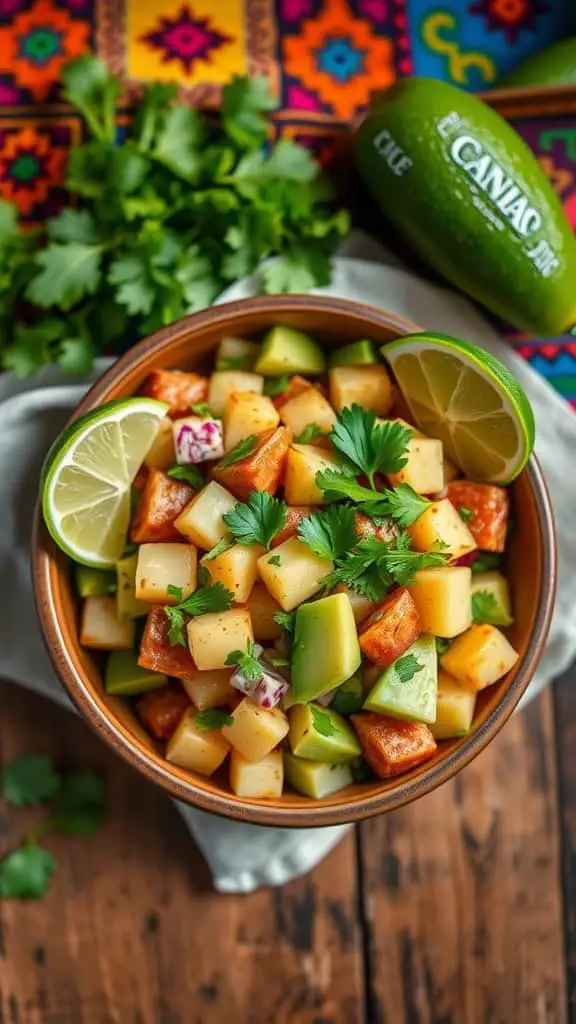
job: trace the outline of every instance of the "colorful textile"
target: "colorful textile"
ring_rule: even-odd
[[[17,203],[24,218],[36,222],[59,208],[67,149],[80,139],[80,124],[60,101],[57,83],[62,63],[93,48],[124,78],[128,103],[148,80],[176,80],[184,97],[199,103],[217,105],[221,86],[235,74],[264,72],[279,103],[277,132],[308,144],[325,163],[334,157],[344,126],[364,110],[374,92],[384,89],[398,77],[417,73],[446,79],[472,90],[490,88],[499,77],[531,54],[574,31],[573,0],[399,0],[19,0],[0,0],[0,195]],[[555,186],[576,229],[576,118],[525,120],[514,124],[536,153]],[[576,342],[569,338],[546,340],[512,336],[516,348],[576,406]]]

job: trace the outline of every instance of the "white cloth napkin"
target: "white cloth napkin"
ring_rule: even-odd
[[[511,367],[534,405],[538,430],[537,448],[550,486],[558,519],[560,558],[560,581],[557,607],[547,650],[527,695],[528,699],[568,666],[576,651],[576,546],[572,539],[570,516],[576,504],[576,475],[566,471],[576,444],[576,417],[556,394],[500,340],[472,306],[455,294],[426,283],[401,268],[376,261],[392,259],[364,236],[354,235],[344,250],[370,259],[337,257],[331,287],[317,291],[387,308],[430,329],[468,338],[491,350]],[[0,619],[0,675],[72,707],[54,674],[40,638],[31,591],[28,546],[39,473],[44,453],[87,387],[87,381],[62,380],[53,370],[48,370],[22,383],[6,373],[0,380],[0,574],[9,586],[9,600],[4,603]],[[271,829],[221,819],[177,802],[178,808],[210,865],[216,890],[223,892],[249,892],[261,886],[280,885],[314,867],[342,837],[348,826],[309,830]],[[257,279],[252,277],[232,287],[218,301],[223,302],[257,293]],[[101,374],[107,363],[99,359],[94,376]]]

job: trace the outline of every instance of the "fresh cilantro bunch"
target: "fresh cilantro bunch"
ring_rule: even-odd
[[[63,96],[82,117],[88,139],[69,153],[66,177],[69,205],[47,221],[43,235],[20,231],[15,207],[0,202],[0,347],[3,365],[22,377],[53,361],[69,373],[88,373],[96,351],[130,342],[207,305],[229,283],[253,271],[266,257],[277,256],[261,270],[261,286],[267,292],[303,291],[330,281],[330,256],[348,228],[348,213],[332,209],[330,188],[309,152],[289,139],[270,143],[273,102],[264,78],[236,78],[223,89],[222,113],[217,120],[176,101],[177,87],[159,82],[148,86],[123,137],[117,137],[116,110],[121,91],[120,81],[95,56],[85,55],[65,66],[62,73]]]

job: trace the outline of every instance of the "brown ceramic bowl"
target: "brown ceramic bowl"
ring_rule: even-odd
[[[249,800],[236,797],[228,789],[225,772],[207,780],[167,763],[158,745],[144,732],[127,703],[104,693],[101,660],[80,646],[78,638],[78,602],[72,585],[69,559],[55,547],[37,512],[33,544],[33,564],[36,599],[45,640],[57,673],[77,707],[97,733],[128,762],[175,797],[208,811],[258,824],[281,826],[320,826],[358,820],[396,808],[432,790],[454,775],[482,750],[507,720],[530,682],[545,643],[553,608],[556,579],[555,537],[552,511],[544,479],[534,456],[513,486],[515,527],[510,546],[508,566],[516,619],[509,636],[521,655],[518,663],[506,678],[479,695],[473,727],[466,739],[441,743],[434,759],[406,774],[390,780],[355,785],[317,802],[290,792],[275,800]],[[418,329],[415,325],[380,310],[337,299],[299,296],[251,299],[224,305],[190,317],[139,343],[120,359],[99,380],[76,409],[73,419],[109,400],[134,394],[152,368],[209,369],[211,356],[221,336],[259,337],[271,324],[282,323],[306,330],[330,348],[366,336],[380,344]]]

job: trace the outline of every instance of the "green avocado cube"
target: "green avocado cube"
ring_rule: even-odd
[[[423,634],[398,658],[387,668],[377,681],[365,700],[364,709],[403,719],[431,724],[436,720],[438,663],[434,636]]]
[[[108,694],[127,696],[138,695],[165,686],[168,676],[145,669],[138,665],[136,652],[129,650],[117,650],[110,653],[106,666],[105,681],[105,689]]]
[[[474,622],[486,623],[498,626],[510,626],[513,620],[508,582],[500,571],[489,571],[472,575],[472,613]]]
[[[338,593],[300,606],[297,611],[292,656],[292,690],[295,701],[301,703],[313,700],[335,688],[350,678],[360,666],[361,656],[356,625],[349,597],[344,593]]]
[[[254,368],[255,372],[267,376],[274,376],[294,373],[315,375],[323,373],[325,368],[325,358],[321,348],[315,341],[306,334],[296,329],[286,326],[279,325],[270,329],[264,338],[259,355]]]
[[[286,780],[297,792],[314,799],[322,799],[352,784],[353,779],[349,764],[332,764],[309,760],[284,752],[284,767]]]
[[[343,716],[329,708],[310,703],[303,705],[296,705],[291,708],[289,714],[289,742],[293,754],[314,761],[322,761],[332,764],[342,763],[360,755],[362,750],[354,731]]]
[[[374,364],[378,362],[378,357],[373,343],[368,340],[361,340],[336,349],[329,355],[329,368],[333,368],[339,366],[364,366]]]
[[[114,570],[103,570],[92,568],[77,564],[75,567],[75,582],[77,591],[80,597],[84,598],[114,594],[117,588],[117,582]]]
[[[128,619],[134,619],[147,614],[150,610],[150,605],[136,598],[135,593],[135,582],[138,557],[137,552],[120,559],[116,564],[117,582],[117,604],[118,618],[122,621]]]
[[[361,711],[364,703],[364,690],[359,672],[341,685],[336,691],[330,706],[335,711],[346,716]]]

